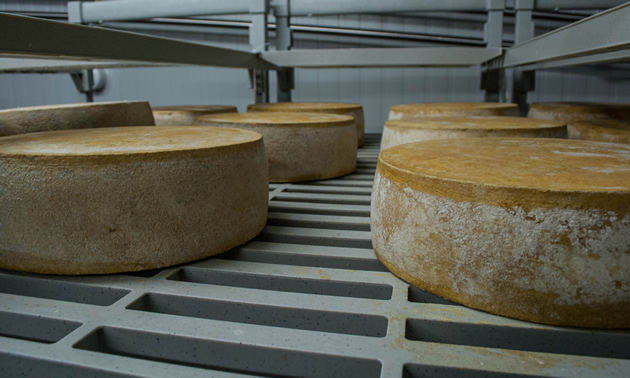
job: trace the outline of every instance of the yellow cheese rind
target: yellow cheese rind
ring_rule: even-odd
[[[410,119],[440,116],[519,116],[518,105],[509,103],[477,102],[450,102],[446,103],[422,103],[394,105],[390,107],[389,120],[404,119]]]
[[[269,163],[269,182],[290,182],[316,180],[338,177],[355,171],[357,150],[355,128],[351,117],[344,115],[337,115],[320,113],[249,112],[247,113],[227,114],[199,117],[200,121],[209,126],[232,127],[259,132],[263,137]]]
[[[630,148],[622,145],[543,139],[519,139],[538,143],[540,149],[549,152],[531,155],[537,158],[542,180],[535,180],[535,164],[515,162],[532,152],[532,145],[521,148],[513,144],[503,151],[496,148],[509,139],[489,138],[422,142],[394,147],[381,152],[373,189],[371,213],[372,243],[377,256],[395,274],[418,287],[459,303],[495,314],[548,324],[602,328],[630,328],[630,186]],[[586,162],[584,173],[592,182],[557,179],[559,183],[553,184],[545,176],[558,161],[551,158],[553,151],[566,152],[565,167],[571,170]],[[479,141],[474,147],[481,156],[463,155],[455,144],[464,145]],[[388,152],[400,149],[410,150],[415,145],[419,155],[398,157]],[[490,155],[503,164],[502,172],[497,172],[494,166],[486,166]],[[448,168],[460,165],[464,159],[473,162],[452,173]],[[441,154],[437,154],[436,142],[443,143]],[[431,144],[432,153],[420,154]],[[608,164],[597,164],[608,159]]]
[[[190,105],[188,106],[176,106],[154,107],[153,110],[153,117],[154,115],[156,125],[168,126],[191,125],[199,125],[197,118],[204,115],[227,113],[237,113],[237,107],[229,105]]]
[[[3,138],[0,153],[0,268],[50,274],[99,274],[159,268],[203,258],[226,251],[251,239],[263,229],[266,222],[268,195],[267,164],[261,135],[243,130],[200,127],[131,127],[121,128],[63,131]],[[29,141],[21,141],[25,136],[35,146],[22,154],[9,147],[19,142],[25,147]],[[128,145],[124,139],[114,142],[123,133],[127,133]],[[175,134],[185,133],[177,140],[171,139]],[[61,141],[58,134],[66,135],[66,142]],[[72,146],[72,153],[63,153]],[[15,143],[4,143],[9,138]]]
[[[59,130],[130,126],[145,126],[156,125],[148,102],[123,102],[104,102],[69,104],[28,107],[0,110],[0,136],[5,136]]]
[[[568,129],[568,135],[570,139],[578,139],[602,142],[630,144],[630,121],[608,120],[579,120],[577,121],[570,121],[567,127]]]
[[[491,117],[463,117],[429,117],[418,119],[390,120],[385,122],[381,143],[381,150],[398,145],[420,141],[438,139],[447,139],[473,137],[528,137],[551,138],[567,138],[566,122],[533,119],[520,117],[497,116]]]
[[[278,103],[256,104],[248,104],[248,112],[296,112],[323,113],[347,115],[353,117],[356,128],[358,147],[363,146],[364,132],[364,114],[362,105],[358,104],[326,102],[282,102]]]
[[[569,121],[586,120],[603,120],[612,119],[630,122],[630,104],[613,103],[565,102],[551,102],[549,103],[536,103],[532,104],[528,113],[528,117],[535,118],[553,120]]]

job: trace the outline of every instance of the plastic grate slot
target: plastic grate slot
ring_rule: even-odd
[[[151,278],[153,277],[162,271],[162,269],[149,269],[151,270],[147,270],[130,272],[120,273],[122,274],[131,276],[147,278]]]
[[[76,344],[75,348],[97,352],[160,362],[235,373],[258,375],[292,377],[363,377],[368,378],[380,376],[381,366],[380,361],[350,357],[345,357],[326,354],[311,353],[288,349],[275,348],[196,338],[186,336],[148,332],[109,327],[105,327],[97,330]]]
[[[272,199],[269,203],[269,211],[293,213],[329,215],[365,217],[370,217],[370,207],[363,205],[338,205],[314,203],[305,203],[286,201],[275,201]]]
[[[327,216],[323,215],[274,213],[268,213],[267,225],[291,227],[314,228],[320,229],[341,230],[370,231],[370,218],[335,216]]]
[[[116,302],[131,291],[119,289],[68,282],[51,279],[46,276],[34,276],[30,277],[25,275],[11,274],[4,274],[0,273],[0,292],[8,294],[26,296],[47,299],[78,303],[102,306],[108,306]]]
[[[29,356],[9,354],[0,352],[0,376],[5,377],[14,377],[16,372],[26,372],[23,376],[38,377],[79,377],[102,378],[117,378],[128,377],[131,375],[107,371],[101,369],[82,366],[66,363],[56,360],[35,359]]]
[[[423,290],[414,286],[410,286],[408,290],[408,301],[418,303],[428,303],[435,304],[450,305],[461,306],[460,304],[448,300],[438,296],[434,294]]]
[[[280,243],[303,244],[309,245],[330,246],[371,249],[371,236],[369,232],[336,230],[332,232],[328,230],[323,230],[293,227],[285,227],[267,226],[263,231],[255,240],[262,241]]]
[[[448,367],[417,364],[404,364],[402,378],[426,378],[430,377],[441,378],[497,378],[501,377],[510,378],[516,378],[537,376],[539,375],[529,375],[501,372],[494,372],[485,370],[481,370],[461,368],[454,368]]]
[[[266,274],[257,274],[238,272],[229,272],[205,268],[185,267],[172,274],[168,279],[185,282],[267,290],[319,295],[388,300],[392,297],[392,287],[384,284],[365,283],[334,281],[327,279],[315,279],[273,276]]]
[[[270,200],[273,201],[297,202],[306,203],[340,204],[363,205],[370,205],[370,195],[351,195],[317,194],[317,195],[310,193],[298,193],[282,192]]]
[[[307,182],[301,184],[304,185],[309,185],[325,187],[329,186],[332,187],[344,187],[348,188],[357,187],[368,188],[372,188],[373,184],[373,181],[359,180],[351,180],[333,179],[329,179],[331,180]]]
[[[630,359],[630,333],[625,333],[565,328],[566,329],[547,329],[521,328],[480,324],[468,324],[415,319],[408,319],[406,323],[406,338],[410,340],[449,344],[464,345],[525,351],[609,358]]]
[[[240,248],[219,256],[216,258],[231,260],[254,262],[283,265],[302,266],[365,271],[388,272],[387,268],[378,260],[374,259],[366,259],[331,256],[322,256],[314,255],[294,254],[278,252],[250,250],[245,247]]]
[[[295,308],[196,298],[150,293],[143,296],[126,308],[133,310],[196,318],[292,329],[371,337],[384,337],[387,331],[388,319],[382,316]]]
[[[60,319],[37,316],[0,311],[0,336],[49,344],[57,342],[80,326],[82,323]]]
[[[285,193],[304,193],[317,194],[340,195],[346,195],[367,196],[371,196],[371,188],[359,187],[354,188],[352,187],[341,188],[321,186],[296,186],[295,188],[289,187],[282,191]]]

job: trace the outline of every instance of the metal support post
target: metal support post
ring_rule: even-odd
[[[487,0],[487,13],[488,17],[487,21],[484,25],[484,39],[487,48],[501,48],[503,37],[503,14],[505,7],[505,0]],[[505,91],[505,70],[492,70],[489,65],[485,65],[485,70],[482,74],[481,81],[481,88],[485,90],[485,100],[493,102],[505,102],[507,95]]]
[[[535,26],[533,20],[534,0],[516,0],[514,5],[515,13],[515,44],[518,44],[534,37]],[[534,70],[526,71],[520,68],[514,68],[512,80],[513,84],[512,89],[512,102],[517,103],[522,116],[526,115],[529,109],[527,98],[527,93],[535,89],[535,77],[536,73]]]
[[[80,71],[70,73],[71,77],[76,88],[79,92],[85,94],[86,102],[94,102],[94,77],[92,68]]]
[[[259,53],[268,49],[268,34],[267,29],[269,6],[269,0],[250,0],[250,13],[252,18],[252,22],[250,26],[249,35],[250,45],[253,53]],[[255,69],[250,71],[250,77],[255,94],[255,103],[265,103],[269,102],[269,87],[268,70]]]
[[[290,4],[289,0],[277,0],[272,4],[274,14],[276,21],[276,51],[286,51],[291,49],[292,45],[292,32],[290,28]],[[283,68],[277,70],[277,102],[291,102],[291,90],[294,89],[294,68]]]

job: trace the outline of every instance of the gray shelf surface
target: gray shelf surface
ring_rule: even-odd
[[[250,242],[218,256],[184,265],[150,271],[113,275],[74,277],[37,275],[0,270],[0,376],[184,376],[188,377],[250,375],[264,376],[375,377],[627,376],[630,371],[630,334],[626,331],[598,331],[546,326],[495,316],[449,302],[411,286],[388,272],[375,256],[371,246],[369,218],[371,189],[379,148],[380,135],[367,135],[365,146],[359,150],[357,170],[352,174],[337,179],[293,184],[270,184],[269,222],[263,233]]]

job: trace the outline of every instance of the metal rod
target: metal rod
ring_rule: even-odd
[[[203,0],[181,0],[176,2],[164,0],[118,0],[114,1],[86,2],[68,2],[72,22],[89,23],[97,22],[146,19],[160,17],[180,17],[206,15],[245,14],[250,13],[250,0],[213,1]],[[485,11],[498,2],[504,3],[504,0],[394,0],[390,1],[374,0],[321,0],[317,1],[307,0],[292,0],[289,15],[294,16],[305,16],[329,14],[384,13],[427,11]]]
[[[240,68],[271,69],[276,67],[265,62],[256,54],[248,52],[210,46],[139,34],[38,19],[0,13],[0,33],[3,37],[0,41],[0,54],[8,54],[14,56],[53,56],[57,58],[134,61]]]
[[[505,52],[503,67],[514,67],[533,64],[542,62],[611,52],[630,49],[630,2],[603,12],[516,45]]]

